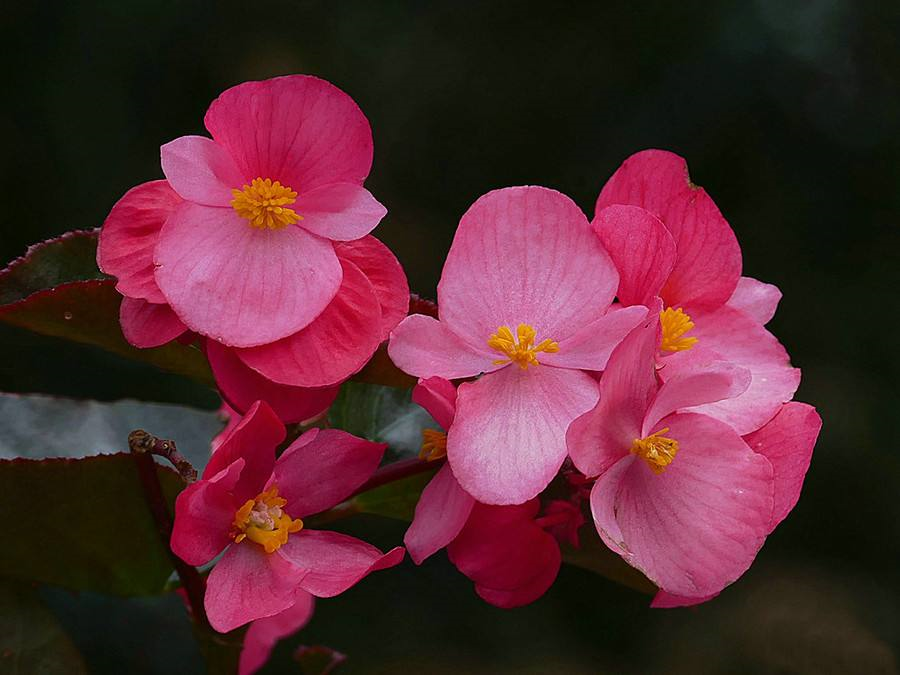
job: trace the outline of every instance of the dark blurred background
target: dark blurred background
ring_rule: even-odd
[[[458,218],[473,200],[492,188],[521,184],[547,185],[571,195],[590,216],[599,187],[627,155],[647,147],[667,148],[687,157],[694,181],[706,187],[733,226],[743,247],[745,274],[777,284],[785,295],[772,327],[804,374],[798,398],[818,406],[825,423],[801,500],[791,517],[771,536],[751,571],[717,600],[692,610],[650,611],[647,598],[582,570],[565,567],[548,595],[528,608],[504,612],[477,601],[470,584],[440,556],[416,571],[407,563],[334,600],[322,601],[309,629],[280,649],[270,672],[293,672],[289,653],[298,642],[328,644],[351,656],[346,672],[721,673],[896,673],[900,623],[900,478],[896,291],[900,261],[900,6],[897,2],[807,1],[560,3],[380,2],[80,2],[9,3],[0,17],[4,71],[0,126],[3,199],[0,257],[11,260],[33,242],[73,229],[98,227],[114,201],[136,183],[160,177],[158,147],[176,136],[200,133],[207,103],[233,83],[290,73],[312,73],[328,79],[352,95],[372,121],[376,160],[367,185],[390,212],[376,233],[397,253],[415,290],[432,297]],[[47,597],[95,672],[149,672],[160,654],[183,654],[183,673],[200,666],[177,606],[85,596],[75,603],[52,593]],[[0,390],[49,392],[112,399],[131,394],[135,375],[141,373],[146,395],[168,401],[193,401],[200,394],[175,380],[92,350],[5,328],[0,331]],[[135,623],[149,637],[122,643],[107,633],[118,617]],[[397,542],[403,528],[380,522],[380,544]]]

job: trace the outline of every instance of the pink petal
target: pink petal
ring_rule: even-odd
[[[475,503],[474,499],[462,489],[453,475],[450,465],[446,463],[424,489],[416,507],[413,520],[404,537],[404,543],[413,561],[418,565],[430,556],[453,541],[463,528]]]
[[[249,349],[239,349],[236,353],[243,362],[269,379],[282,384],[306,387],[324,387],[340,383],[365,365],[381,342],[380,324],[381,320],[379,301],[371,284],[365,276],[351,261],[341,260],[343,279],[337,294],[320,315],[302,330],[281,340]]]
[[[339,258],[348,260],[357,266],[366,276],[372,285],[381,305],[382,325],[381,339],[386,340],[391,332],[408,313],[410,300],[410,292],[405,272],[397,259],[387,246],[370,234],[355,241],[335,243],[335,250]]]
[[[601,399],[594,409],[574,421],[568,429],[566,437],[569,455],[577,468],[587,476],[595,476],[605,471],[627,454],[634,440],[639,437],[645,415],[657,391],[655,364],[659,335],[658,305],[654,305],[646,319],[626,337],[613,352],[600,382]]]
[[[237,481],[244,466],[244,461],[239,459],[212,478],[200,480],[190,485],[178,494],[175,503],[175,517],[170,542],[171,550],[188,564],[197,566],[206,564],[231,543],[230,530],[236,511],[239,507],[229,490]]]
[[[672,594],[690,597],[713,595],[735,580],[749,567],[767,535],[773,504],[773,473],[769,461],[754,452],[726,425],[701,415],[677,414],[664,419],[662,424],[669,428],[668,436],[680,442],[675,460],[658,476],[639,458],[630,455],[597,480],[591,496],[592,511],[599,533],[614,541],[614,546],[628,563],[637,568],[662,589]]]
[[[303,628],[311,619],[314,608],[314,596],[298,589],[294,604],[278,614],[254,621],[245,634],[239,660],[238,675],[252,675],[265,665],[278,641],[295,633]]]
[[[736,397],[690,409],[726,422],[742,435],[759,428],[774,416],[782,404],[792,398],[800,380],[800,371],[790,366],[788,354],[776,338],[760,324],[745,314],[729,307],[723,307],[713,313],[694,316],[695,327],[689,334],[698,338],[698,343],[690,350],[673,354],[664,359],[665,367],[659,372],[663,379],[669,379],[683,367],[694,367],[690,364],[721,360],[729,361],[750,371],[752,379],[746,391]]]
[[[618,283],[618,273],[578,206],[562,193],[539,187],[517,187],[493,191],[479,198],[462,217],[446,261],[438,288],[440,319],[472,348],[481,350],[499,326],[508,325],[515,331],[519,323],[529,324],[537,330],[537,342],[547,339],[561,341],[574,335],[584,326],[602,317],[613,299]]]
[[[448,380],[438,377],[433,377],[426,379],[420,380],[413,390],[411,399],[426,410],[435,420],[438,424],[446,430],[450,428],[455,414],[455,410],[457,394],[456,387]]]
[[[674,239],[661,221],[653,214],[637,206],[627,205],[612,205],[597,212],[592,225],[615,264],[620,276],[617,297],[623,305],[642,305],[648,303],[659,294],[676,263],[676,249]]]
[[[273,410],[266,403],[259,401],[252,406],[242,420],[222,442],[212,456],[202,474],[204,479],[214,476],[238,459],[242,459],[247,462],[233,491],[237,500],[242,503],[260,492],[271,475],[275,462],[275,448],[285,439],[285,428]]]
[[[647,315],[647,308],[639,305],[610,311],[604,316],[585,326],[574,335],[559,342],[559,352],[539,356],[540,363],[552,366],[597,371],[605,369],[610,356],[613,350],[631,330],[635,328]]]
[[[159,289],[154,276],[153,254],[163,224],[181,200],[164,179],[138,185],[127,192],[113,207],[105,221],[99,235],[97,262],[101,270],[117,278],[116,288],[124,295],[159,303],[165,302],[165,297]]]
[[[799,497],[803,482],[823,422],[814,407],[798,402],[790,402],[785,404],[772,420],[760,429],[743,438],[750,448],[768,459],[774,469],[774,508],[770,530],[774,529],[794,507]]]
[[[120,322],[123,334],[129,343],[140,348],[150,348],[160,346],[169,342],[186,332],[187,328],[167,304],[159,304],[147,302],[146,300],[124,297],[120,306]]]
[[[308,572],[300,584],[301,588],[317,597],[331,597],[344,592],[372,572],[395,566],[402,561],[405,553],[403,547],[397,547],[385,553],[374,547],[353,537],[329,531],[317,531],[304,529],[289,538],[287,543],[278,550],[279,554],[293,565]]]
[[[248,183],[224,148],[218,145],[211,139],[199,136],[184,136],[167,143],[161,147],[161,160],[163,172],[172,188],[185,200],[209,206],[230,207],[233,199],[232,189],[241,189],[244,184]]]
[[[782,295],[777,286],[759,281],[749,277],[742,276],[739,280],[734,292],[726,304],[735,309],[742,311],[763,325],[767,323],[774,315]]]
[[[524,371],[515,366],[508,366],[476,381],[461,384],[458,390],[457,411],[448,435],[448,459],[461,486],[480,502],[487,504],[518,504],[532,498],[545,488],[556,474],[566,456],[565,433],[572,420],[592,407],[598,399],[597,383],[588,375],[579,371],[542,366],[533,366]]]
[[[325,411],[336,397],[340,387],[312,388],[304,388],[278,384],[269,380],[244,364],[231,349],[211,340],[206,340],[206,354],[221,394],[235,409],[242,412],[248,410],[256,400],[263,400],[270,405],[282,422],[288,424],[306,421],[316,417]]]
[[[293,75],[261,81],[243,83],[225,91],[211,104],[204,121],[213,138],[227,150],[245,177],[251,179],[258,177],[276,180],[300,193],[301,202],[305,193],[321,185],[339,182],[362,184],[371,167],[373,151],[371,130],[365,116],[349,96],[328,82],[311,76]]]
[[[210,624],[218,632],[225,633],[254,620],[274,615],[294,605],[298,585],[306,571],[298,568],[277,554],[266,554],[260,546],[245,539],[243,543],[230,546],[222,558],[213,568],[209,575],[204,603]]]
[[[348,241],[358,239],[368,234],[375,228],[387,212],[386,208],[375,199],[368,190],[355,183],[333,183],[324,185],[304,193],[296,205],[296,212],[302,217],[301,226],[314,234],[333,240]]]
[[[448,379],[464,378],[495,370],[500,367],[493,363],[500,356],[495,352],[491,352],[487,346],[472,348],[447,327],[446,323],[421,314],[413,314],[402,321],[392,333],[388,348],[388,354],[397,367],[412,375],[425,378],[436,376]]]
[[[674,595],[660,589],[654,597],[651,603],[651,608],[672,608],[694,606],[708,601],[715,598],[719,594],[715,594],[702,597],[686,597]]]
[[[323,512],[347,498],[371,476],[377,468],[387,446],[362,439],[337,429],[313,430],[305,433],[288,447],[275,464],[274,479],[281,496],[288,500],[285,509],[294,518]]]
[[[601,210],[611,205],[637,205],[658,216],[662,213],[673,195],[678,194],[691,185],[686,161],[678,155],[664,150],[649,149],[635,153],[625,160],[604,186],[595,204],[595,213],[599,214]]]
[[[271,342],[301,330],[323,311],[340,287],[341,266],[330,243],[298,227],[290,226],[275,230],[253,228],[231,208],[217,208],[184,203],[170,216],[162,230],[155,255],[157,281],[167,300],[185,324],[195,331],[231,346],[247,347]]]
[[[504,609],[509,609],[526,605],[542,597],[555,581],[559,571],[559,565],[555,566],[550,562],[546,562],[540,569],[539,574],[526,583],[516,589],[508,590],[493,589],[477,583],[475,589],[480,598],[492,605]],[[559,553],[558,546],[556,550]]]

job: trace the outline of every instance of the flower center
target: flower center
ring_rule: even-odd
[[[664,470],[673,460],[679,449],[678,441],[665,436],[670,428],[663,429],[643,439],[635,439],[630,450],[633,454],[640,456],[656,474],[661,474]]]
[[[662,330],[662,337],[660,345],[660,350],[670,352],[685,351],[691,349],[699,340],[694,337],[683,337],[685,333],[689,332],[695,325],[688,314],[681,309],[674,309],[670,307],[660,313],[660,319]]]
[[[427,461],[434,461],[442,458],[446,456],[447,444],[447,437],[446,433],[432,429],[422,429],[422,436],[423,440],[419,454],[419,459]]]
[[[507,326],[500,326],[495,333],[491,335],[488,341],[488,346],[506,356],[507,358],[493,361],[495,365],[515,362],[523,371],[531,365],[540,365],[535,355],[540,352],[555,353],[559,351],[558,343],[550,339],[546,339],[534,346],[536,331],[531,325],[522,323],[517,326],[517,337],[513,335],[512,330]]]
[[[289,534],[300,531],[303,527],[302,520],[292,518],[282,510],[287,500],[278,496],[278,488],[274,486],[268,490],[247,501],[235,514],[232,535],[235,543],[241,543],[245,538],[262,546],[266,553],[272,553],[287,542]]]
[[[262,229],[279,229],[298,222],[302,217],[293,210],[284,206],[296,203],[297,193],[279,182],[270,179],[256,178],[248,185],[244,185],[242,189],[233,189],[231,205],[240,216],[247,219],[251,227]]]

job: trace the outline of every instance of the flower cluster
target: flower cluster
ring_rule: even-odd
[[[312,529],[306,521],[357,493],[377,469],[386,447],[334,429],[309,428],[281,452],[286,424],[313,419],[329,407],[341,383],[365,365],[383,340],[396,367],[419,380],[411,396],[442,428],[423,431],[422,466],[443,464],[422,493],[404,543],[417,565],[442,548],[485,601],[504,608],[538,599],[556,579],[566,546],[578,546],[582,527],[590,518],[604,544],[659,587],[653,606],[692,605],[715,596],[747,570],[765,539],[796,503],[821,423],[813,407],[791,401],[801,376],[766,325],[781,298],[778,288],[744,276],[738,239],[709,196],[690,181],[684,159],[654,149],[631,156],[601,189],[592,222],[568,196],[536,185],[495,190],[479,198],[461,218],[438,285],[438,315],[408,314],[409,292],[403,270],[387,248],[369,234],[386,211],[362,185],[373,159],[369,122],[346,94],[314,77],[293,76],[235,86],[213,102],[204,119],[212,138],[186,135],[161,147],[164,179],[137,186],[114,206],[101,231],[98,264],[118,280],[123,334],[135,346],[153,347],[174,339],[199,342],[232,418],[202,476],[178,496],[171,548],[185,562],[200,567],[218,558],[207,579],[205,607],[211,626],[224,633],[250,622],[242,670],[249,673],[263,663],[276,640],[306,624],[314,598],[339,594],[373,571],[399,564],[403,548],[383,552],[351,537]]]

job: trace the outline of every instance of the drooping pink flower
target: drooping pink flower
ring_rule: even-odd
[[[788,355],[776,338],[763,327],[774,313],[782,293],[774,286],[741,276],[741,252],[733,231],[705,190],[690,182],[685,161],[672,153],[648,149],[627,159],[605,185],[598,198],[593,226],[619,270],[618,300],[624,305],[648,305],[656,295],[663,299],[661,351],[666,367],[659,373],[665,379],[706,360],[726,360],[748,368],[752,379],[746,391],[737,397],[697,407],[693,410],[726,422],[743,435],[760,427],[775,414],[781,404],[791,399],[799,383],[800,371],[790,366]]]
[[[438,290],[439,319],[416,314],[406,318],[392,333],[388,353],[403,371],[422,378],[437,376],[450,379],[484,376],[460,386],[455,420],[447,438],[447,457],[462,488],[484,504],[522,504],[545,488],[566,457],[565,431],[571,421],[597,403],[597,384],[588,372],[602,370],[613,347],[645,314],[645,308],[637,307],[609,311],[618,282],[616,270],[581,211],[567,196],[539,186],[500,189],[482,196],[462,217],[444,267]]]
[[[208,577],[204,604],[212,627],[224,633],[254,620],[275,615],[295,605],[303,593],[329,598],[346,590],[372,571],[394,566],[402,560],[405,551],[399,547],[385,553],[351,536],[303,527],[302,517],[322,512],[343,500],[368,479],[380,463],[385,447],[337,430],[308,430],[275,461],[275,448],[285,437],[285,428],[268,405],[259,401],[216,449],[201,479],[178,494],[171,549],[190,565],[204,565],[226,549]]]
[[[660,337],[658,310],[651,317],[626,337],[614,352],[600,382],[601,394],[598,406],[572,423],[567,434],[570,454],[578,470],[597,479],[591,493],[591,509],[596,528],[607,546],[641,571],[667,595],[697,598],[711,597],[738,578],[751,564],[776,518],[776,473],[768,457],[754,451],[729,425],[705,415],[677,411],[739,395],[749,385],[749,371],[728,362],[706,362],[692,370],[684,369],[661,384],[656,377],[656,359]]]
[[[238,675],[251,675],[259,670],[268,660],[277,642],[292,635],[303,628],[311,620],[314,609],[314,596],[299,590],[294,604],[278,614],[253,621],[245,634],[238,664]]]

